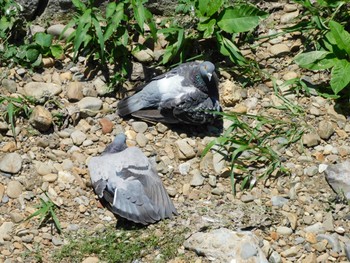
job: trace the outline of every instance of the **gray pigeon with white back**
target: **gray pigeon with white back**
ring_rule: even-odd
[[[219,101],[218,78],[215,72],[215,68],[214,64],[208,61],[202,62],[190,62],[182,64],[166,73],[154,78],[138,92],[131,96],[123,99],[118,104],[118,114],[123,117],[129,115],[151,121],[167,123],[181,123],[197,125],[214,122],[219,116],[209,111],[221,111],[221,107]]]
[[[98,196],[114,214],[127,220],[146,225],[153,223],[166,218],[172,218],[177,212],[151,161],[147,158],[139,148],[135,147],[127,147],[126,142],[126,138],[124,134],[118,134],[111,144],[107,146],[100,156],[92,157],[88,164],[88,168],[90,173],[92,184],[95,192]]]

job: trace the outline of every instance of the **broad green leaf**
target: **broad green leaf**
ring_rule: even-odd
[[[144,32],[145,13],[145,9],[141,1],[132,0],[132,4],[135,17],[136,20],[140,28],[141,32]]]
[[[206,38],[207,38],[211,37],[214,32],[215,27],[216,23],[216,21],[215,19],[211,19],[208,23],[202,24],[198,24],[198,30],[200,31],[204,31],[203,37]]]
[[[86,9],[86,5],[80,0],[72,0],[72,2],[76,8],[80,11],[84,12]]]
[[[117,8],[116,2],[112,2],[108,4],[106,8],[106,17],[107,19],[111,17],[112,17],[112,14],[113,16],[116,10],[116,6]]]
[[[28,61],[32,63],[33,61],[34,63],[35,59],[36,61],[40,53],[38,49],[28,49],[26,52],[26,57],[28,60]]]
[[[52,35],[51,35],[41,32],[37,33],[36,33],[34,37],[36,43],[42,47],[49,48],[52,43]]]
[[[59,58],[62,57],[63,53],[64,53],[63,49],[61,45],[52,45],[50,48],[51,53],[55,58]]]
[[[219,33],[216,34],[220,49],[220,53],[224,55],[229,57],[231,61],[236,63],[239,65],[246,65],[247,61],[246,60],[241,54],[238,48],[235,46],[233,42],[219,34]]]
[[[34,67],[39,67],[41,64],[42,60],[42,56],[40,53],[38,57],[34,62],[33,61],[31,65]]]
[[[75,60],[79,50],[80,50],[82,43],[85,42],[85,46],[87,45],[86,42],[86,40],[89,36],[87,33],[91,27],[91,9],[87,9],[79,21],[79,23],[76,31],[73,45],[74,49],[74,54],[73,59]]]
[[[113,16],[107,25],[107,27],[104,33],[104,41],[107,41],[111,36],[118,28],[123,18],[124,14],[124,5],[123,3],[119,3],[116,7],[115,14],[114,12]]]
[[[350,69],[350,62],[346,60],[342,59],[343,60],[338,60],[336,64],[334,66],[331,72],[331,79],[330,84],[332,89],[335,94],[337,94],[347,86],[349,85],[350,81],[350,73],[349,75]]]
[[[224,1],[222,0],[202,0],[198,1],[198,9],[201,15],[201,16],[210,17],[214,14],[219,11],[220,7],[222,6]]]
[[[340,48],[338,49],[344,50],[350,57],[350,36],[349,32],[346,31],[342,25],[332,20],[329,23],[330,31],[333,35],[337,45]]]
[[[329,68],[333,66],[332,63],[322,63],[322,61],[327,55],[331,55],[331,53],[327,51],[310,51],[312,52],[301,53],[297,55],[294,59],[295,62],[300,66],[304,68],[313,69],[322,69]],[[322,64],[326,64],[322,68]]]
[[[228,33],[237,33],[250,31],[256,27],[262,19],[266,18],[268,15],[267,13],[253,6],[249,5],[237,5],[237,6],[226,9],[222,11],[219,19],[218,20],[218,24],[221,29]]]

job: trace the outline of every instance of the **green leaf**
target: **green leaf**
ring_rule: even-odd
[[[86,46],[86,42],[89,37],[89,35],[87,35],[87,33],[91,27],[91,9],[87,9],[85,13],[81,16],[77,29],[75,33],[75,36],[73,45],[74,49],[74,53],[73,60],[75,60],[79,50],[80,50],[82,44],[84,41]]]
[[[107,41],[118,28],[123,18],[124,14],[124,5],[123,3],[119,3],[115,8],[115,12],[111,18],[111,20],[108,20],[107,26],[104,33],[104,41]]]
[[[36,33],[34,37],[36,43],[42,47],[47,48],[52,44],[52,35],[51,35],[41,32],[37,33]]]
[[[80,11],[84,12],[87,8],[85,4],[80,0],[72,0],[72,2],[76,8]]]
[[[64,51],[62,47],[63,46],[56,44],[58,45],[52,45],[50,48],[51,53],[55,58],[59,58],[63,55]]]
[[[117,4],[116,6],[116,2],[112,2],[108,4],[106,8],[106,17],[107,19],[113,16],[116,10]]]
[[[346,60],[342,59],[343,60],[337,60],[337,62],[334,66],[331,72],[331,79],[330,84],[332,89],[335,94],[337,94],[347,86],[349,85],[350,81],[350,73],[349,75],[350,69],[350,62]]]
[[[236,63],[239,65],[246,65],[247,63],[246,59],[242,56],[239,50],[234,44],[233,42],[226,38],[221,35],[222,34],[217,33],[216,35],[219,45],[221,55],[222,54],[229,57],[231,61]]]
[[[333,67],[335,62],[335,58],[333,54],[327,51],[312,51],[310,52],[302,53],[297,55],[294,59],[295,62],[301,67],[313,70],[327,69]]]
[[[9,102],[7,106],[7,116],[9,120],[9,122],[11,126],[11,128],[14,138],[16,138],[15,125],[15,113],[14,115],[15,105],[11,102]]]
[[[225,9],[221,14],[218,20],[218,24],[221,29],[228,33],[237,33],[250,31],[256,27],[262,19],[266,18],[268,15],[267,13],[253,6],[249,5],[237,5],[237,6]]]
[[[222,0],[199,0],[201,1],[196,1],[198,4],[198,11],[200,12],[201,16],[210,17],[214,14],[219,11],[219,9],[223,4],[224,1]]]
[[[42,60],[42,56],[40,53],[38,57],[33,63],[32,61],[32,66],[35,67],[39,67],[41,64]]]
[[[92,17],[92,21],[95,28],[98,39],[98,41],[100,48],[100,54],[103,65],[105,62],[105,54],[104,56],[105,50],[104,52],[105,46],[104,39],[102,30],[98,20],[93,18]]]
[[[38,49],[28,49],[26,52],[26,57],[28,60],[28,61],[32,63],[32,62],[36,61],[39,56],[40,53]]]
[[[206,38],[207,38],[211,37],[214,32],[216,23],[216,21],[215,19],[211,19],[208,23],[203,24],[199,23],[198,26],[198,30],[200,31],[204,31],[203,37]]]
[[[350,54],[350,34],[346,31],[342,25],[332,20],[329,23],[330,31],[334,37],[334,39],[336,42],[336,43],[340,49],[345,51],[349,56]]]
[[[145,13],[145,9],[141,1],[132,0],[132,4],[135,17],[136,20],[139,26],[142,33],[144,32]]]

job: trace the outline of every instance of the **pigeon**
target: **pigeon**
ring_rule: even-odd
[[[139,224],[147,225],[166,218],[172,219],[173,215],[177,215],[177,211],[159,177],[152,163],[143,153],[138,147],[127,147],[126,142],[126,136],[122,133],[117,135],[112,143],[106,147],[100,156],[92,157],[88,164],[92,185],[95,192],[108,209],[118,217]]]
[[[154,78],[137,92],[132,96],[122,99],[118,104],[118,108],[117,113],[122,117],[130,115],[144,120],[167,123],[182,123],[195,125],[199,125],[209,123],[213,123],[219,116],[208,111],[221,111],[221,107],[219,101],[218,82],[218,78],[215,72],[215,68],[214,64],[208,61],[202,62],[190,62],[182,64],[168,72]]]

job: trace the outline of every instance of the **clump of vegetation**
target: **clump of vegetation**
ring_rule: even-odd
[[[75,27],[76,29],[67,39],[68,45],[71,44],[74,52],[74,60],[80,55],[86,56],[90,61],[94,61],[101,65],[108,80],[109,80],[109,73],[107,64],[114,66],[114,74],[112,83],[117,84],[126,77],[130,69],[130,59],[131,53],[138,49],[142,49],[145,47],[138,43],[133,46],[133,38],[139,35],[143,35],[156,41],[156,29],[152,14],[143,6],[143,1],[137,0],[125,0],[116,2],[112,2],[107,5],[105,13],[101,13],[100,9],[94,6],[95,0],[90,0],[85,4],[79,0],[72,1],[76,8],[77,12],[73,19],[68,24],[66,28]],[[144,27],[146,23],[150,29],[150,34],[146,34]]]
[[[83,259],[89,256],[94,255],[108,262],[132,262],[135,260],[140,259],[157,250],[161,256],[157,262],[167,262],[172,258],[176,257],[178,248],[181,246],[185,239],[183,230],[174,233],[166,232],[161,236],[157,236],[147,229],[117,230],[112,227],[108,227],[103,232],[89,233],[85,233],[77,237],[72,238],[68,244],[64,246],[53,255],[53,260],[57,262],[67,261],[72,262],[82,262]]]
[[[51,221],[52,221],[58,232],[59,233],[63,232],[62,231],[61,227],[60,222],[56,214],[56,211],[58,207],[49,197],[47,193],[45,191],[44,196],[45,197],[40,197],[40,204],[36,206],[38,210],[33,213],[28,217],[25,220],[27,221],[34,217],[39,216],[40,220],[39,227]]]
[[[348,6],[347,1],[329,1],[319,0],[314,3],[308,0],[294,1],[300,4],[305,8],[302,15],[308,17],[308,21],[304,20],[288,30],[301,30],[307,36],[306,51],[295,57],[295,62],[302,67],[311,70],[331,70],[330,77],[329,88],[323,90],[320,85],[319,94],[333,98],[348,97],[348,92],[350,85],[350,78],[347,73],[350,68],[350,51],[349,47],[350,35],[348,31],[350,25],[349,21],[350,15],[348,11]],[[322,91],[326,93],[321,94]]]
[[[273,118],[256,115],[232,113],[215,113],[224,116],[222,117],[231,123],[224,133],[207,145],[202,154],[203,157],[211,149],[220,153],[230,164],[230,176],[233,193],[235,194],[237,181],[239,183],[242,190],[247,188],[251,189],[259,180],[265,180],[272,175],[286,174],[289,172],[283,165],[283,158],[281,157],[280,150],[300,140],[304,130],[297,123],[290,121],[278,120]]]
[[[35,99],[29,96],[13,97],[0,95],[0,108],[2,108],[2,118],[4,119],[10,124],[12,133],[14,138],[16,139],[16,130],[15,132],[16,118],[17,118],[24,115],[25,117],[29,118],[30,115],[32,111],[32,107],[31,106],[35,103]]]

